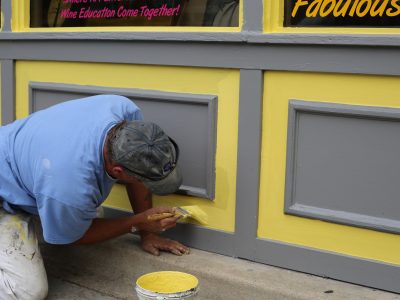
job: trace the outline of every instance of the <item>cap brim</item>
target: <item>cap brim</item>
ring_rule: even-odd
[[[181,185],[182,183],[182,176],[180,170],[178,166],[176,166],[172,172],[165,178],[161,180],[157,181],[142,180],[143,184],[153,193],[157,195],[166,195],[171,194],[177,191]]]

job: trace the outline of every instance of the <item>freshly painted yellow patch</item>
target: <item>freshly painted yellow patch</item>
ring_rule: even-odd
[[[288,112],[288,101],[292,99],[370,106],[380,106],[400,108],[400,77],[333,74],[282,72],[267,72],[264,81],[264,93],[262,145],[258,233],[258,237],[270,239],[370,259],[396,264],[400,264],[400,240],[399,235],[336,224],[283,214],[284,200]]]
[[[214,201],[207,200],[189,196],[175,195],[160,197],[154,196],[154,203],[158,206],[167,206],[172,207],[186,205],[196,205],[206,212],[209,218],[207,227],[230,232],[234,232],[236,191],[236,168],[238,125],[239,79],[239,70],[198,68],[188,67],[174,67],[152,66],[120,64],[59,62],[27,61],[16,61],[16,112],[17,118],[22,118],[28,115],[28,102],[29,82],[48,82],[126,88],[135,88],[188,93],[209,94],[218,96],[218,111],[216,163],[216,188]],[[117,184],[105,205],[123,209],[131,209],[125,190]]]
[[[143,275],[137,280],[136,285],[145,290],[158,293],[169,294],[179,293],[189,291],[198,287],[198,279],[193,275],[181,272],[169,271],[162,271],[160,272],[155,272]]]
[[[264,0],[264,31],[270,33],[275,33],[279,32],[284,33],[313,33],[336,34],[396,34],[400,33],[400,28],[376,28],[368,27],[370,28],[352,27],[354,28],[349,27],[343,28],[345,27],[284,27],[284,8],[286,0]],[[314,0],[291,0],[295,3],[306,3],[311,4]],[[398,11],[395,8],[394,11]]]
[[[178,214],[182,215],[182,216],[185,221],[189,219],[192,219],[203,225],[207,225],[208,223],[208,216],[206,212],[196,205],[190,205],[188,206],[181,206],[177,209],[182,208],[184,211],[183,215],[178,209]]]

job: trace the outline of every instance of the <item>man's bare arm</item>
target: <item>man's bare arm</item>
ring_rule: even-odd
[[[146,251],[154,255],[159,255],[161,250],[168,251],[177,255],[181,255],[189,252],[189,248],[176,241],[164,238],[150,231],[141,229],[140,233],[142,241],[142,248]],[[147,210],[152,207],[152,194],[143,184],[138,182],[126,184],[126,187],[130,202],[133,209],[135,213],[140,213]],[[171,228],[175,226],[178,219],[178,217],[171,217],[160,220],[160,223],[164,226],[165,230]]]
[[[72,244],[78,245],[87,244],[91,244],[104,241],[130,232],[133,226],[140,230],[142,230],[155,233],[164,231],[169,228],[170,228],[168,223],[162,220],[150,220],[148,216],[165,212],[174,213],[173,209],[169,208],[163,208],[160,207],[148,209],[141,213],[130,217],[114,219],[107,219],[97,218],[93,220],[90,227],[82,238]]]

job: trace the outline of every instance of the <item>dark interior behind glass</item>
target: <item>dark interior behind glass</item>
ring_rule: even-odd
[[[30,27],[69,27],[114,26],[202,26],[225,27],[237,27],[239,22],[239,0],[30,0]]]

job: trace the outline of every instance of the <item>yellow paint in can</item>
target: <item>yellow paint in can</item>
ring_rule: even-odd
[[[148,291],[156,293],[169,294],[173,294],[180,293],[192,290],[198,288],[198,279],[194,276],[190,274],[181,272],[173,271],[163,271],[159,272],[155,272],[146,274],[138,278],[136,285],[141,288]]]

